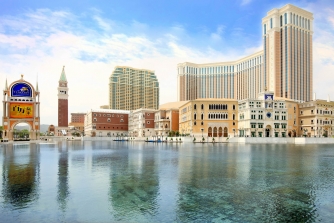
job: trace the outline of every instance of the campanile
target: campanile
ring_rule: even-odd
[[[68,89],[68,84],[65,72],[65,66],[63,66],[63,67],[59,81],[58,92],[58,127],[68,127],[68,93],[69,87]]]

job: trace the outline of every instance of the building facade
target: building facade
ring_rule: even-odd
[[[284,99],[280,98],[274,98],[274,92],[260,92],[258,99],[247,99],[239,101],[239,106],[238,115],[239,123],[238,136],[243,137],[287,137],[289,133],[291,137],[292,128],[291,124],[293,123],[288,123],[289,116],[287,103]]]
[[[71,123],[70,121],[69,126],[72,132],[75,133],[80,133],[78,134],[83,135],[84,131],[84,122],[86,113],[71,113]]]
[[[154,127],[154,117],[156,110],[152,109],[136,109],[138,110],[131,111],[129,117],[129,136],[134,137],[144,137],[155,136]]]
[[[333,137],[333,132],[334,124],[333,126],[334,116],[333,112],[334,110],[334,102],[329,100],[323,100],[317,99],[309,102],[299,103],[299,121],[298,136],[319,137]]]
[[[134,110],[142,108],[153,109],[158,109],[159,105],[159,83],[154,71],[142,69],[138,69],[129,67],[117,66],[110,76],[109,81],[109,105],[110,109],[130,110]]]
[[[181,134],[183,133],[179,131],[179,107],[188,102],[186,101],[183,101],[179,102],[172,102],[161,105],[160,105],[159,109],[155,114],[155,134],[163,138],[169,135],[170,132],[174,132],[174,133],[178,132]]]
[[[195,137],[229,137],[234,135],[238,128],[238,123],[237,119],[238,111],[238,101],[233,99],[198,99],[187,102],[179,108],[179,130],[181,134],[188,134]]]
[[[191,100],[199,98],[227,98],[241,100],[250,98],[256,99],[259,93],[266,89],[273,92],[278,97],[282,97],[295,100],[306,101],[312,100],[311,96],[313,89],[312,45],[313,25],[313,14],[295,6],[289,4],[281,8],[269,11],[262,21],[263,31],[263,50],[236,61],[205,64],[184,63],[178,64],[178,101]]]
[[[128,120],[130,111],[119,110],[102,109],[98,110],[92,110],[88,112],[85,116],[85,120],[84,125],[85,136],[92,137],[105,137],[128,136]]]

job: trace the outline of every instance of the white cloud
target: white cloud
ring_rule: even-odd
[[[53,11],[46,9],[41,9],[36,11],[27,13],[18,17],[0,17],[1,22],[0,29],[0,77],[3,82],[7,76],[9,84],[20,78],[20,74],[25,74],[24,78],[35,85],[37,74],[41,93],[42,124],[57,124],[57,86],[63,64],[64,65],[69,84],[69,112],[85,112],[92,108],[97,108],[101,105],[108,104],[108,78],[116,65],[124,65],[155,70],[160,83],[160,104],[176,100],[176,92],[177,77],[176,68],[177,64],[185,61],[206,62],[227,56],[209,48],[206,53],[186,46],[179,42],[187,42],[188,35],[181,25],[171,27],[160,34],[150,38],[148,36],[154,32],[148,25],[135,21],[128,25],[134,28],[129,30],[135,33],[125,32],[129,28],[125,25],[104,19],[98,11],[90,17],[81,18],[66,11]],[[88,20],[96,26],[89,26],[82,22],[81,19]],[[221,34],[223,28],[217,27],[217,34]]]
[[[242,0],[241,5],[243,6],[248,4],[253,0]]]

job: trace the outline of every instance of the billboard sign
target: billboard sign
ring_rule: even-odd
[[[33,104],[19,103],[11,103],[10,106],[10,118],[23,118],[21,119],[28,118],[32,118],[34,117],[33,108]]]
[[[13,85],[11,89],[11,97],[32,97],[32,90],[30,86],[28,84],[24,83],[17,83]]]

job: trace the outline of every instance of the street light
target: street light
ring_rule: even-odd
[[[201,127],[202,135],[202,139],[203,137],[203,133],[204,129],[202,128]]]

